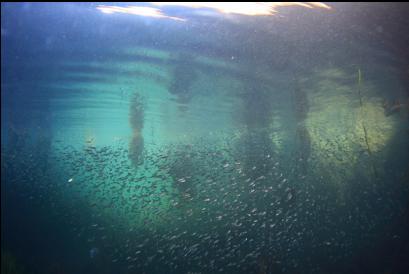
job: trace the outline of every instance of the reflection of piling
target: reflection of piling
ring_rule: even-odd
[[[273,102],[272,98],[273,94],[269,88],[269,83],[262,80],[251,72],[249,71],[247,81],[244,82],[244,88],[241,97],[243,101],[243,107],[240,117],[242,118],[241,122],[246,126],[247,131],[242,136],[238,146],[238,157],[242,159],[243,174],[252,179],[253,183],[245,183],[243,186],[244,193],[248,193],[246,199],[248,208],[256,208],[261,212],[266,212],[266,215],[259,219],[260,222],[268,222],[267,217],[273,215],[274,208],[270,206],[269,207],[271,196],[264,191],[272,182],[259,178],[264,178],[268,173],[272,171],[274,162],[270,159],[270,155],[274,155],[274,145],[271,139],[272,118]],[[265,228],[260,230],[260,239],[271,239],[270,231],[265,224]],[[267,270],[264,259],[260,260],[260,270]],[[262,247],[262,252],[269,255],[268,244]]]
[[[188,53],[180,53],[175,61],[175,65],[172,71],[172,80],[169,87],[169,92],[177,97],[176,101],[180,104],[179,109],[183,111],[187,109],[186,105],[190,102],[192,96],[191,87],[197,77],[195,66],[194,57]]]
[[[307,116],[309,109],[308,99],[306,94],[304,90],[299,87],[298,83],[294,90],[294,98],[295,116],[297,120],[296,136],[297,140],[298,147],[298,151],[296,159],[297,167],[301,173],[305,174],[307,171],[307,160],[310,156],[311,146],[310,136],[308,131],[305,125],[305,120]]]
[[[192,151],[190,146],[182,146],[176,150],[180,150],[181,151],[171,155],[171,161],[169,165],[169,175],[172,177],[174,189],[178,192],[179,198],[181,205],[185,204],[192,200],[196,195],[196,189],[191,178],[192,174],[194,174],[194,167],[195,165],[192,161],[190,154]]]
[[[143,126],[144,120],[144,112],[142,100],[139,94],[135,93],[131,99],[130,106],[129,116],[129,120],[132,131],[132,135],[131,140],[129,144],[129,157],[134,165],[137,166],[143,162],[142,155],[144,144],[142,133]]]

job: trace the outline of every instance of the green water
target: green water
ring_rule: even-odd
[[[281,8],[267,16],[224,14],[212,9],[160,8],[163,17],[143,17],[125,13],[123,9],[103,14],[100,4],[2,4],[2,85],[2,258],[12,271],[26,273],[385,273],[406,273],[408,231],[409,163],[407,64],[403,41],[407,34],[403,26],[405,10],[395,5],[335,4],[329,7],[301,5]],[[382,12],[396,15],[394,19],[383,19]],[[373,17],[362,17],[367,9],[372,10]]]

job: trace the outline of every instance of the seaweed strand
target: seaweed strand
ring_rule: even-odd
[[[362,118],[362,126],[364,133],[364,137],[367,149],[367,151],[371,160],[373,171],[376,177],[378,177],[373,158],[373,155],[369,144],[367,130],[364,122]],[[361,113],[363,113],[363,104],[361,92],[362,75],[360,69],[358,69],[358,91],[359,99],[360,103]]]

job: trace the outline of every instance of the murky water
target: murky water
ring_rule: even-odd
[[[408,6],[404,4],[331,4],[315,3],[222,5],[199,3],[195,5],[144,3],[115,6],[104,4],[3,4],[1,12],[1,106],[2,273],[202,273],[406,273],[408,265],[409,141],[409,126],[407,24]]]

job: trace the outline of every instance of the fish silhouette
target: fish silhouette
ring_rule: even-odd
[[[94,247],[90,249],[89,254],[91,259],[94,259],[98,254],[99,253],[99,249],[96,247]]]
[[[407,103],[403,103],[399,100],[396,100],[392,102],[387,102],[389,101],[384,100],[383,105],[385,116],[389,116],[396,113],[400,112],[403,109],[409,109],[409,99]]]

